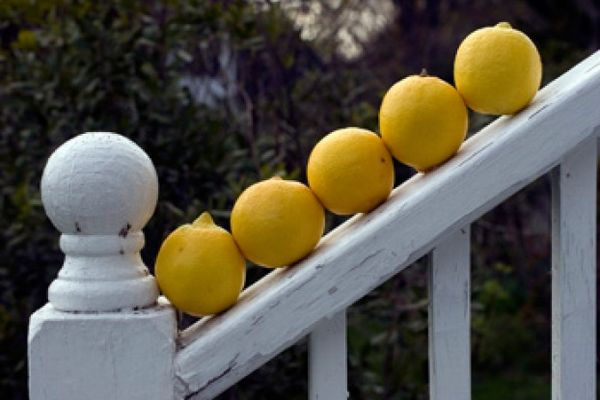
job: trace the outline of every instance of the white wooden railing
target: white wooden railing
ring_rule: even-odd
[[[309,390],[311,399],[339,400],[347,398],[346,357],[346,308],[422,256],[429,254],[429,334],[430,398],[437,400],[470,400],[470,223],[540,176],[551,172],[553,184],[552,341],[552,399],[557,400],[596,400],[596,191],[597,143],[600,132],[600,51],[542,89],[528,108],[515,116],[500,118],[466,141],[456,156],[432,173],[418,174],[394,190],[391,199],[370,214],[356,216],[324,237],[313,254],[292,268],[276,270],[243,292],[238,304],[222,315],[204,319],[182,332],[176,330],[173,309],[162,299],[156,306],[157,289],[138,256],[144,240],[141,230],[156,204],[156,177],[148,157],[131,142],[113,134],[83,135],[69,141],[50,158],[42,182],[43,201],[50,218],[61,232],[61,248],[66,254],[65,264],[49,291],[49,303],[32,315],[29,336],[30,395],[32,399],[211,399],[305,336],[309,335]]]

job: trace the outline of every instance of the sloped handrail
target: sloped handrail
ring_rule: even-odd
[[[515,116],[499,118],[466,141],[456,156],[433,172],[416,175],[395,189],[388,201],[369,214],[355,216],[324,237],[313,254],[295,266],[276,270],[243,292],[238,304],[226,313],[202,320],[181,333],[175,361],[176,391],[179,396],[191,398],[212,398],[309,333],[317,322],[342,310],[431,250],[450,233],[473,221],[516,192],[557,165],[575,147],[600,133],[600,51],[585,60],[541,90],[528,108]]]

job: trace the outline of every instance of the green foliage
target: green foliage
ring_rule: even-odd
[[[389,27],[363,45],[363,57],[350,61],[336,55],[336,49],[315,46],[335,42],[322,37],[316,42],[305,41],[280,2],[183,0],[147,1],[123,0],[1,0],[0,5],[0,242],[0,389],[3,398],[26,399],[26,346],[27,316],[46,302],[46,289],[63,261],[57,245],[58,234],[44,215],[38,187],[44,164],[52,150],[78,133],[97,130],[115,131],[130,137],[149,153],[158,170],[161,197],[155,214],[145,231],[147,243],[142,256],[151,267],[160,243],[170,230],[209,209],[219,224],[228,227],[229,210],[238,194],[252,182],[275,175],[304,180],[306,159],[314,143],[327,132],[347,125],[376,130],[379,101],[389,84],[424,67],[450,81],[453,49],[468,30],[506,18],[532,34],[543,55],[546,82],[595,49],[599,39],[587,11],[555,0],[540,8],[535,1],[517,1],[500,8],[492,2],[402,2],[402,11],[390,17]],[[474,398],[492,400],[497,398],[536,399],[548,396],[549,350],[548,229],[537,229],[532,214],[548,219],[547,185],[540,182],[487,216],[473,228],[473,298]],[[349,372],[352,399],[427,399],[427,310],[424,266],[421,262],[369,294],[349,310]],[[223,395],[227,399],[306,398],[306,347],[303,343],[286,351]],[[183,81],[208,78],[224,82],[219,93],[203,100]],[[319,17],[335,26],[339,14],[329,4]],[[473,114],[470,130],[475,131],[491,119]],[[251,267],[248,277],[251,282],[263,276],[264,270]],[[340,2],[341,7],[362,7],[374,2]],[[398,165],[397,184],[412,172]],[[343,219],[329,215],[328,227],[338,225]]]
[[[551,398],[551,393],[549,381],[549,376],[539,376],[528,374],[521,374],[516,377],[506,374],[509,376],[497,376],[482,384],[475,385],[473,389],[473,398],[484,400],[503,400],[507,399],[518,400],[527,400]]]

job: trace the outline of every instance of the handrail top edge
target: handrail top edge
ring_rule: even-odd
[[[515,116],[503,116],[498,118],[467,139],[457,154],[447,162],[433,171],[426,173],[417,173],[394,189],[388,200],[375,210],[368,214],[357,214],[324,236],[315,250],[309,257],[290,267],[276,269],[264,278],[245,289],[240,299],[240,304],[250,301],[266,286],[282,279],[286,279],[291,270],[296,273],[307,264],[315,265],[321,263],[321,254],[346,232],[358,229],[375,219],[403,208],[404,204],[415,201],[427,196],[429,192],[422,190],[428,186],[434,186],[448,180],[448,176],[461,172],[460,167],[467,162],[475,162],[484,157],[486,150],[491,150],[493,146],[501,146],[505,143],[510,141],[514,135],[528,130],[529,122],[533,117],[544,110],[548,112],[556,105],[554,96],[578,90],[587,80],[572,80],[573,76],[589,69],[589,63],[596,70],[593,76],[598,82],[600,88],[600,50],[558,78],[542,88],[530,106]],[[181,332],[180,342],[184,346],[189,344],[190,335],[204,325],[213,325],[209,322],[212,317],[207,317]],[[564,81],[568,78],[570,84],[565,86]],[[216,317],[221,319],[224,315]]]

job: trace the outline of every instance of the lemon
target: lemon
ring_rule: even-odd
[[[387,199],[393,187],[394,181],[394,171],[391,157],[380,137],[376,134],[368,130],[357,128],[346,128],[334,131],[319,141],[310,154],[307,167],[308,182],[310,187],[325,207],[334,213],[342,215],[368,212]]]
[[[456,56],[454,66],[454,77],[456,86],[468,106],[475,111],[486,114],[499,115],[513,114],[525,107],[533,98],[540,86],[542,74],[542,66],[540,56],[533,42],[522,32],[512,28],[509,24],[504,22],[492,27],[487,27],[476,30],[466,37],[459,47]]]
[[[459,148],[465,137],[468,125],[468,115],[464,102],[456,90],[451,85],[436,77],[428,76],[424,73],[405,78],[393,85],[384,96],[379,113],[380,129],[383,141],[396,159],[420,171],[426,171],[442,163],[452,156]]]
[[[259,265],[272,268],[288,265],[295,262],[309,254],[317,244],[324,230],[324,212],[323,208],[311,190],[300,182],[286,180],[276,177],[256,183],[247,188],[239,197],[235,203],[231,213],[231,226],[233,236],[245,257]]]
[[[245,280],[245,261],[229,232],[215,225],[209,213],[205,212],[191,224],[183,225],[171,233],[162,244],[158,254],[155,266],[155,273],[160,289],[175,307],[186,313],[196,316],[216,314],[232,306],[236,302]]]

